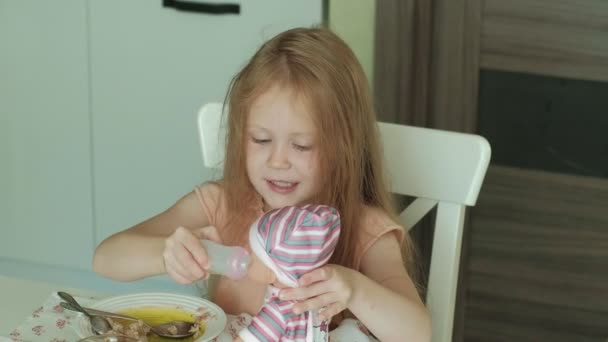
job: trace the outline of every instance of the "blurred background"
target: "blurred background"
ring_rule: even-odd
[[[492,161],[476,207],[469,209],[463,244],[454,341],[605,341],[608,337],[608,109],[608,0],[246,0],[229,2],[238,5],[239,12],[203,13],[179,1],[57,0],[0,0],[0,276],[40,280],[114,293],[153,289],[192,293],[196,288],[176,286],[163,276],[134,283],[118,284],[93,275],[90,264],[95,246],[105,238],[167,208],[197,184],[218,176],[203,167],[195,123],[197,111],[204,103],[223,100],[230,79],[264,41],[287,28],[325,23],[343,38],[356,53],[367,74],[382,121],[481,134],[493,146]],[[427,265],[431,249],[432,231],[427,220],[412,231]]]

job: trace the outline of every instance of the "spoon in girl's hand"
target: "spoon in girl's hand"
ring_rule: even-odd
[[[80,307],[89,314],[113,318],[123,319],[137,322],[141,322],[151,329],[151,331],[157,335],[163,337],[180,339],[194,335],[197,331],[195,327],[195,323],[183,321],[175,321],[153,326],[139,319],[132,317],[116,313],[103,311],[95,309]],[[81,311],[75,307],[70,303],[63,302],[59,304],[64,308],[73,311]]]
[[[104,334],[112,330],[111,324],[102,316],[96,315],[92,315],[82,308],[76,300],[70,295],[64,292],[59,291],[58,293],[59,297],[65,300],[73,306],[75,310],[81,312],[86,315],[90,319],[91,327],[94,333],[100,335]]]

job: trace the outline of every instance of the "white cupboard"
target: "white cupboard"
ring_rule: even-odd
[[[89,267],[94,241],[93,230],[92,197],[89,83],[87,59],[86,3],[78,1],[61,0],[53,2],[35,1],[0,1],[0,237],[0,258],[83,269]]]
[[[163,1],[75,0],[36,1],[0,0],[0,238],[0,274],[12,274],[52,281],[61,276],[94,288],[111,291],[121,286],[96,276],[89,270],[94,246],[106,237],[165,209],[197,184],[210,178],[212,172],[203,168],[195,124],[196,112],[203,103],[223,100],[230,79],[265,40],[290,27],[318,25],[322,19],[322,1],[240,0],[240,14],[214,15],[181,11],[162,6]]]

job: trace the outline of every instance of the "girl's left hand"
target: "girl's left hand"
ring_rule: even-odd
[[[280,298],[284,300],[298,300],[299,302],[293,306],[294,313],[298,314],[309,310],[325,308],[319,315],[320,320],[329,320],[335,315],[348,308],[354,292],[357,277],[360,273],[351,269],[337,265],[327,265],[305,274],[299,279],[299,286],[301,287],[281,290]]]

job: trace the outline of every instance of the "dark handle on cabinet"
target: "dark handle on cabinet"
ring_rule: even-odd
[[[216,3],[194,2],[185,1],[167,0],[163,0],[163,7],[171,7],[177,10],[210,14],[218,15],[227,14],[240,14],[240,5],[232,3]]]

